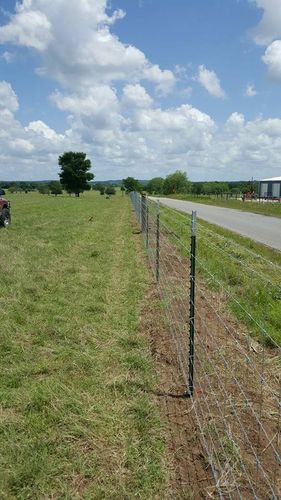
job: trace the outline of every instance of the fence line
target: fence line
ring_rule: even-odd
[[[281,464],[280,436],[281,428],[281,352],[279,345],[278,331],[270,321],[266,299],[274,310],[275,303],[281,298],[281,286],[276,275],[278,266],[239,244],[207,228],[199,221],[195,229],[195,215],[190,216],[162,206],[158,203],[136,193],[131,193],[131,199],[143,236],[150,264],[163,306],[165,321],[172,334],[180,370],[197,424],[206,460],[213,474],[216,495],[220,498],[233,498],[278,499],[281,494],[280,468]],[[260,310],[254,307],[247,279],[248,273],[258,298],[264,299],[264,319]],[[242,295],[244,286],[248,296]],[[279,316],[274,321],[279,325]]]

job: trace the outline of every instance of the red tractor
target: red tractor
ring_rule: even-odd
[[[0,196],[0,226],[7,228],[11,223],[11,217],[10,206],[10,202],[6,200],[7,199],[1,197],[1,193]]]

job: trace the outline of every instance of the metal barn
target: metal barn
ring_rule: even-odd
[[[259,195],[262,198],[271,198],[276,199],[281,198],[281,176],[279,177],[264,179],[260,180]]]

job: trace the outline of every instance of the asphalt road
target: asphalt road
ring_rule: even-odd
[[[164,205],[190,214],[192,210],[196,210],[198,217],[206,221],[230,230],[273,248],[281,251],[281,218],[277,218],[269,216],[265,216],[233,209],[223,208],[185,201],[176,200],[165,198],[159,198],[160,202]]]

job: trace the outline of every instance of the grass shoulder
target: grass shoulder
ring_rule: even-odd
[[[281,309],[280,305],[281,297],[281,280],[280,276],[281,264],[281,253],[278,251],[215,225],[206,222],[198,218],[197,243],[197,269],[205,284],[219,294],[236,317],[245,324],[250,333],[266,344],[271,345],[271,340],[281,346]],[[189,256],[190,235],[187,222],[189,216],[175,210],[161,206],[161,218],[166,227],[170,228],[170,237],[172,241],[183,255]]]
[[[264,215],[277,217],[281,217],[281,203],[277,202],[260,202],[256,200],[249,200],[244,202],[241,200],[229,199],[218,197],[200,196],[184,194],[174,194],[172,195],[168,195],[167,198],[189,201],[208,205],[221,207],[239,210]]]

